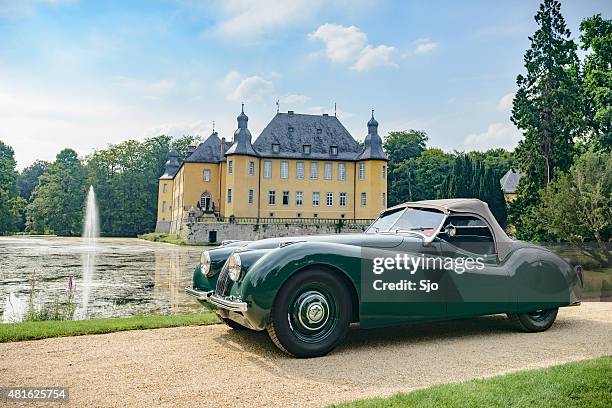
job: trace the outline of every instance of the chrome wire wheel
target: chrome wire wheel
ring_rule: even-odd
[[[323,340],[333,332],[337,322],[338,314],[338,306],[336,301],[330,291],[323,287],[318,285],[309,285],[309,287],[304,287],[295,295],[291,301],[287,316],[289,325],[295,336],[300,340],[306,343],[316,343]]]

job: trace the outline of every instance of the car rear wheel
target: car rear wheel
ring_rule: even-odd
[[[323,356],[336,347],[346,336],[350,322],[351,310],[351,303],[350,294],[343,280],[326,271],[318,270],[306,270],[289,279],[280,290],[274,302],[267,328],[268,333],[275,345],[285,352],[296,357],[302,358]]]
[[[526,332],[539,332],[544,331],[551,327],[555,320],[558,312],[558,308],[552,308],[554,309],[540,310],[527,313],[509,314],[507,315],[513,325],[520,330]]]

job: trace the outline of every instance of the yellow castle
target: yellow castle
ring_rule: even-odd
[[[298,114],[291,111],[276,114],[253,143],[248,126],[248,119],[243,110],[237,118],[238,126],[231,144],[214,132],[196,147],[190,149],[185,159],[179,164],[176,151],[170,151],[165,172],[159,180],[157,232],[177,232],[190,217],[200,220],[249,219],[254,223],[259,219],[275,218],[290,219],[308,218],[341,219],[374,219],[387,205],[387,158],[373,113],[367,124],[368,132],[362,148],[335,116]]]

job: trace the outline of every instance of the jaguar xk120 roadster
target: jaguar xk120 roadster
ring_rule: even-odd
[[[236,241],[202,253],[201,260],[194,272],[192,287],[186,288],[187,293],[214,310],[227,325],[234,329],[266,330],[274,343],[283,351],[296,357],[322,356],[334,349],[345,337],[352,322],[366,328],[403,324],[417,321],[450,319],[504,313],[518,329],[528,332],[544,331],[554,323],[559,306],[579,305],[583,282],[582,271],[547,249],[528,243],[511,240],[497,222],[486,204],[476,199],[449,199],[405,203],[386,210],[361,234],[347,234],[273,238],[250,242]]]

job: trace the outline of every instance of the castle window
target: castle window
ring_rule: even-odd
[[[282,202],[283,205],[289,205],[289,191],[283,191]]]
[[[248,204],[253,204],[254,200],[254,191],[253,189],[249,189],[248,192]]]
[[[200,199],[199,206],[202,211],[209,211],[211,208],[212,200],[211,202],[211,197],[210,193],[206,192],[204,192],[203,194],[202,192]]]
[[[316,162],[311,162],[310,165],[310,178],[313,179],[317,179],[318,177],[318,163]]]
[[[360,161],[358,170],[359,180],[365,180],[365,162],[361,162]]]
[[[297,179],[304,179],[304,162],[297,162],[296,165],[296,175]]]
[[[338,147],[336,146],[330,146],[330,154],[333,156],[337,156],[338,154]]]
[[[203,172],[203,179],[205,182],[209,182],[211,178],[211,173],[209,169],[204,169]]]
[[[168,211],[167,210],[167,202],[165,201],[162,202],[162,207],[161,211],[164,212]]]
[[[303,154],[308,155],[311,153],[311,145],[303,145]]]
[[[383,192],[382,194],[381,201],[382,207],[383,209],[386,208],[386,193]]]
[[[254,175],[255,171],[255,162],[253,161],[249,161],[249,175],[252,176]]]
[[[228,162],[228,174],[232,174],[233,172],[233,162],[234,161],[230,160]]]
[[[269,191],[269,205],[275,205],[275,191]]]
[[[338,180],[342,181],[346,180],[346,164],[344,163],[339,163],[338,166]]]
[[[366,192],[362,192],[361,195],[361,206],[364,207],[367,205],[367,196]]]
[[[289,164],[287,161],[283,161],[281,162],[280,171],[280,176],[282,179],[286,179],[288,178]]]
[[[265,161],[264,162],[264,172],[263,177],[266,178],[271,178],[272,176],[272,162],[268,160],[267,160]]]
[[[326,195],[326,205],[329,206],[333,206],[333,193],[331,192],[327,192]]]
[[[386,165],[383,165],[382,168],[382,178],[385,179],[387,178],[387,169]]]
[[[314,213],[313,216],[313,218],[318,218],[318,213]]]
[[[339,203],[340,207],[346,207],[346,202],[347,194],[346,192],[343,192],[339,193]]]
[[[319,206],[320,200],[320,193],[318,192],[313,192],[312,195],[312,205],[316,207],[317,206]]]
[[[169,184],[165,183],[163,185],[163,193],[167,193],[168,191],[168,185]]]
[[[227,202],[230,203],[232,202],[232,190],[233,189],[229,188],[227,190]]]
[[[324,179],[329,180],[333,179],[332,178],[332,163],[324,163]]]
[[[303,204],[303,192],[301,191],[296,191],[296,206],[302,206]]]
[[[302,214],[301,213],[297,213],[297,217],[300,218],[302,217]]]
[[[280,151],[280,145],[277,143],[273,143],[272,146],[272,152],[275,153],[279,153]]]

